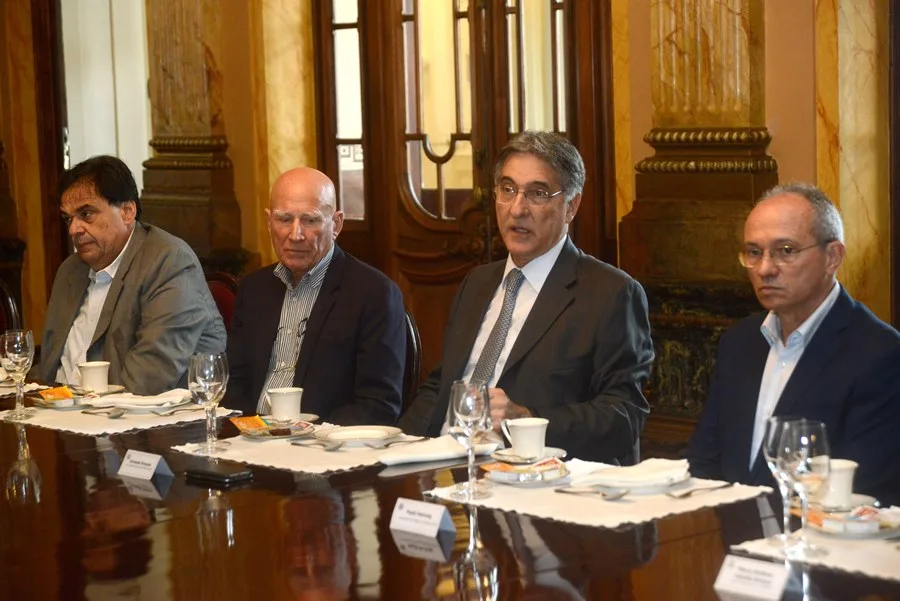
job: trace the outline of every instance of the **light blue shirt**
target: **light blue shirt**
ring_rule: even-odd
[[[751,470],[759,451],[765,431],[766,422],[773,412],[784,389],[807,346],[823,320],[833,306],[840,292],[841,286],[835,281],[830,292],[818,307],[796,330],[789,335],[786,343],[782,341],[781,321],[777,314],[771,310],[760,327],[760,331],[769,344],[770,349],[761,381],[750,452],[749,464]]]
[[[115,276],[134,233],[134,228],[122,250],[112,263],[99,272],[89,270],[89,283],[86,296],[68,334],[61,359],[60,367],[57,372],[56,377],[58,382],[77,385],[81,385],[81,375],[77,365],[86,361],[86,352],[89,347],[97,326],[101,312],[108,294],[111,283]]]

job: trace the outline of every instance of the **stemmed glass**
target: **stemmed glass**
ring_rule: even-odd
[[[800,419],[799,417],[787,416],[771,416],[766,422],[762,448],[763,455],[770,470],[777,484],[782,497],[783,509],[783,529],[782,533],[769,537],[769,542],[786,550],[792,540],[790,531],[791,478],[780,469],[778,461],[779,450],[785,424]]]
[[[40,502],[42,483],[42,477],[36,462],[32,459],[26,437],[25,426],[21,424],[16,424],[18,443],[17,459],[10,468],[7,474],[5,493],[6,498],[9,502],[23,505]]]
[[[484,384],[480,382],[467,382],[459,380],[452,383],[450,396],[451,418],[449,433],[468,449],[468,482],[464,489],[459,489],[451,493],[451,499],[459,501],[470,501],[490,496],[490,492],[481,487],[477,487],[477,478],[474,460],[475,456],[475,435],[484,427],[485,415],[488,411]]]
[[[827,482],[830,471],[830,452],[825,423],[804,419],[784,423],[777,461],[779,469],[787,476],[801,500],[801,513],[802,527],[799,544],[788,547],[785,551],[788,556],[795,559],[803,559],[825,555],[827,551],[809,544],[807,537],[808,498]]]
[[[7,372],[16,385],[16,402],[15,409],[6,415],[5,420],[19,421],[28,419],[34,415],[34,409],[24,407],[24,383],[26,376],[32,365],[35,349],[32,332],[28,330],[8,330],[0,339],[0,364]]]
[[[217,430],[216,409],[219,402],[225,394],[229,374],[227,360],[224,353],[195,353],[190,360],[188,372],[188,381],[189,389],[195,401],[203,406],[206,412],[206,443],[197,448],[197,453],[203,455],[212,455],[223,451],[231,443],[217,440]]]
[[[477,507],[467,506],[469,525],[469,539],[466,551],[453,562],[453,568],[456,596],[457,600],[486,601],[492,601],[498,598],[499,589],[498,574],[498,564],[492,554],[482,546],[478,532]]]

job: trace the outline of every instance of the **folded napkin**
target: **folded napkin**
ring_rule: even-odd
[[[387,466],[409,463],[436,461],[450,459],[462,458],[467,456],[467,449],[450,435],[440,437],[419,442],[412,443],[405,445],[398,445],[387,450],[380,455],[379,461]],[[483,455],[491,453],[498,447],[498,443],[485,443],[475,445],[475,455]]]
[[[103,396],[94,404],[111,405],[161,407],[169,406],[181,403],[187,397],[191,397],[190,391],[185,389],[175,389],[155,395],[147,396],[135,395],[131,393],[112,394]]]
[[[687,478],[689,466],[687,460],[673,460],[655,458],[644,461],[634,466],[602,468],[589,474],[573,479],[573,485],[582,486],[604,486],[625,488],[635,486],[649,486],[680,481]]]
[[[0,367],[0,382],[4,381],[8,377],[8,373],[6,372],[4,368]]]
[[[15,383],[10,380],[4,382],[0,382],[0,396],[4,396],[15,395],[16,389]],[[23,392],[27,393],[45,389],[49,386],[41,385],[33,382],[31,383],[26,383],[23,388]]]

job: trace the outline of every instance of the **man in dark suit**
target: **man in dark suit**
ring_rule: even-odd
[[[182,240],[157,227],[141,222],[141,204],[134,178],[125,163],[113,156],[98,156],[85,160],[63,174],[60,181],[60,209],[76,252],[62,263],[55,277],[43,333],[39,376],[43,381],[81,384],[78,363],[96,360],[110,361],[109,383],[124,385],[128,391],[146,396],[185,386],[188,361],[193,352],[223,352],[226,335],[224,325],[209,291],[199,262],[193,250]]]
[[[503,418],[537,416],[549,419],[546,444],[567,449],[571,457],[629,464],[639,459],[638,439],[650,409],[642,393],[653,358],[646,296],[641,286],[625,273],[578,250],[567,236],[568,226],[578,210],[585,177],[584,164],[576,148],[560,135],[543,132],[526,132],[511,140],[499,155],[494,174],[498,229],[509,252],[508,259],[475,268],[464,278],[456,297],[446,329],[442,361],[432,372],[399,424],[408,432],[437,435],[447,419],[450,386],[455,379],[480,379],[489,383],[491,417],[496,430]]]
[[[269,413],[268,389],[293,386],[303,387],[302,411],[318,414],[324,420],[342,425],[361,424],[394,424],[399,413],[406,352],[405,311],[400,289],[385,275],[342,251],[334,242],[341,230],[344,212],[336,210],[335,187],[327,175],[310,168],[296,168],[281,175],[272,187],[269,209],[265,210],[268,228],[279,262],[250,274],[241,281],[227,347],[231,375],[223,405],[250,413]]]
[[[688,457],[693,475],[752,484],[774,484],[760,450],[766,419],[772,415],[792,415],[825,422],[833,457],[858,461],[854,491],[897,499],[900,489],[900,334],[847,294],[834,277],[845,255],[841,217],[832,203],[819,189],[802,183],[776,187],[765,194],[746,220],[743,249],[739,255],[761,304],[769,313],[745,318],[722,336],[706,405],[689,444]]]

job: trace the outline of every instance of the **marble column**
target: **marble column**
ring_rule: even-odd
[[[151,106],[153,156],[145,162],[143,201],[145,221],[157,225],[186,240],[198,254],[207,269],[240,273],[249,254],[241,249],[241,217],[234,190],[234,169],[227,152],[228,143],[223,104],[223,73],[220,67],[223,41],[218,1],[148,0],[146,10],[150,77],[149,90]]]
[[[643,138],[654,150],[654,155],[635,164],[635,201],[620,225],[620,261],[623,268],[643,283],[648,293],[657,357],[648,393],[654,406],[645,433],[645,453],[676,454],[687,439],[704,400],[718,337],[730,324],[758,308],[744,272],[737,260],[744,220],[754,200],[777,181],[777,164],[765,151],[771,138],[765,126],[764,37],[763,0],[652,0],[651,5],[652,81],[653,128]]]

